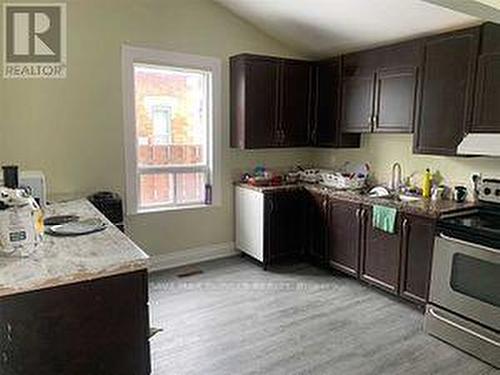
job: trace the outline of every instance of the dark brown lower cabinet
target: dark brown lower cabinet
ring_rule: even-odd
[[[329,261],[331,267],[357,277],[366,282],[393,294],[398,295],[412,302],[422,305],[428,301],[428,295],[430,280],[436,221],[432,218],[398,213],[394,235],[372,227],[372,207],[363,207],[354,203],[330,199],[328,205],[328,237]]]
[[[432,258],[436,220],[423,217],[408,215],[404,215],[402,223],[402,240],[400,282],[400,295],[407,299],[420,304],[426,303],[428,299],[428,293],[431,274]]]
[[[295,189],[286,191],[266,193],[264,197],[264,223],[265,229],[264,252],[264,268],[271,264],[287,258],[299,255],[302,247],[302,232],[299,218],[301,214],[302,203],[304,191]]]
[[[332,267],[357,277],[359,266],[359,257],[361,226],[361,205],[342,200],[330,199],[328,203],[327,213],[328,217],[328,225],[327,236],[328,240],[329,262]]]
[[[398,212],[394,233],[387,233],[372,226],[372,207],[330,196],[324,191],[313,189],[298,189],[265,194],[265,227],[264,266],[283,260],[300,255],[317,265],[325,265],[360,279],[376,287],[422,306],[427,302],[430,279],[436,219]]]
[[[116,375],[145,375],[150,373],[149,331],[147,297],[147,271],[142,271],[57,287],[0,298],[0,375],[51,375],[60,374],[83,375],[111,374]]]
[[[360,273],[360,278],[368,283],[373,284],[389,292],[398,294],[400,254],[401,234],[401,222],[398,216],[394,235],[375,228],[372,224],[372,211],[371,207],[364,207],[361,212],[363,227],[362,242],[361,246]]]
[[[315,191],[306,191],[304,195],[304,209],[302,217],[303,247],[303,255],[315,264],[324,265],[328,263],[327,238],[327,211],[328,197],[326,193]]]

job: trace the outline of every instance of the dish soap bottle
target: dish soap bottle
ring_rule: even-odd
[[[432,180],[432,174],[429,168],[427,168],[424,175],[422,185],[422,194],[423,198],[430,198],[431,194]]]

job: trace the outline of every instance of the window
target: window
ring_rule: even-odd
[[[207,201],[207,186],[211,187],[212,204],[218,204],[220,184],[219,180],[220,148],[218,141],[220,118],[220,61],[213,58],[126,46],[124,46],[122,55],[123,61],[124,114],[125,124],[127,213],[132,214],[157,210],[177,209],[205,205]]]

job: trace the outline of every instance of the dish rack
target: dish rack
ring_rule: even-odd
[[[366,182],[366,176],[361,176],[354,174],[344,174],[336,172],[334,173],[329,172],[325,173],[321,173],[321,184],[325,186],[337,189],[348,190],[354,190],[361,189],[365,186]]]
[[[299,180],[303,182],[313,183],[317,183],[319,179],[320,173],[321,172],[317,169],[306,169],[299,172]]]

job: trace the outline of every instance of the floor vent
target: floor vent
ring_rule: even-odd
[[[192,276],[200,274],[204,273],[203,272],[201,269],[195,266],[186,266],[188,267],[183,267],[176,272],[176,276],[180,278],[183,278]]]

